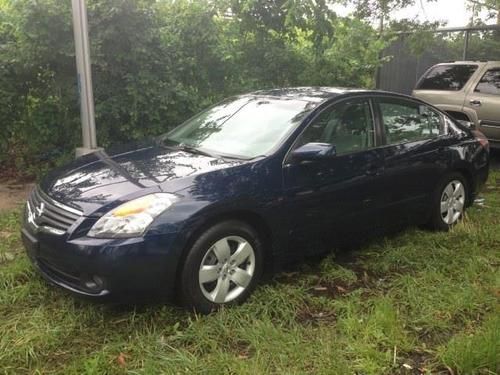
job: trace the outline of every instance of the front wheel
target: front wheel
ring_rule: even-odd
[[[458,173],[451,173],[444,178],[439,185],[434,194],[430,225],[435,230],[447,231],[459,221],[464,215],[466,206],[468,190],[468,186],[466,181],[462,175]]]
[[[182,303],[187,307],[201,313],[209,313],[224,305],[242,303],[251,293],[255,287],[262,271],[262,246],[258,234],[251,226],[239,221],[226,221],[215,225],[205,231],[194,243],[186,257],[180,277],[179,291]]]

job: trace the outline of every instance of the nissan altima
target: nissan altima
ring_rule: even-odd
[[[79,295],[100,299],[110,296],[154,295],[177,298],[187,308],[206,314],[223,305],[240,304],[251,294],[264,270],[275,270],[285,263],[330,250],[334,241],[357,234],[371,233],[396,224],[424,224],[433,229],[446,231],[461,219],[488,175],[489,157],[488,142],[481,133],[464,127],[435,107],[412,97],[378,91],[329,88],[289,88],[256,92],[227,99],[203,111],[171,131],[149,142],[120,149],[96,151],[50,172],[31,193],[25,209],[22,238],[29,257],[42,276],[50,282]]]

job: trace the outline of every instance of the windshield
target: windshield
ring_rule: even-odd
[[[195,148],[221,155],[226,155],[244,158],[252,158],[267,154],[284,139],[289,132],[296,127],[313,108],[314,104],[308,101],[273,98],[255,97],[250,96],[229,99],[206,110],[197,115],[167,134],[165,140],[184,147]]]

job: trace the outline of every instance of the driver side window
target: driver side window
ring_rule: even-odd
[[[374,124],[369,103],[367,99],[358,99],[356,100],[348,100],[334,105],[319,114],[302,134],[296,147],[299,147],[310,142],[325,143],[335,145],[337,154],[344,154],[363,150],[374,147]]]

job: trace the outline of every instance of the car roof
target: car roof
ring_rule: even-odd
[[[476,60],[468,60],[464,61],[451,61],[447,62],[439,63],[433,66],[442,65],[481,65],[479,66],[488,65],[500,65],[500,61],[496,61]]]
[[[376,92],[379,93],[382,91],[378,91],[355,88],[331,87],[288,87],[286,88],[280,88],[256,91],[248,94],[249,96],[262,97],[271,97],[289,99],[301,100],[315,103],[319,103],[338,96],[350,93],[372,93]]]

